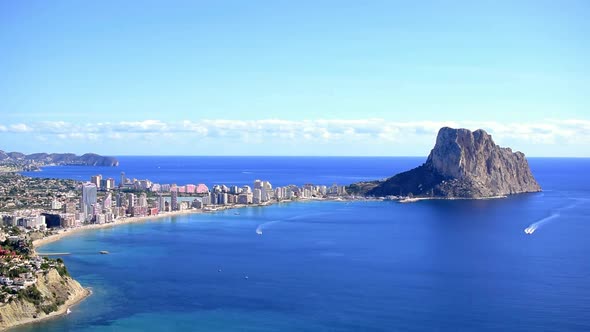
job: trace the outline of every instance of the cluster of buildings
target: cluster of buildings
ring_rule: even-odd
[[[65,195],[59,196],[51,201],[51,211],[18,211],[0,216],[4,225],[43,230],[56,227],[68,228],[90,223],[100,224],[113,222],[120,217],[142,217],[156,215],[162,212],[182,211],[192,209],[214,210],[223,207],[254,204],[260,205],[289,200],[346,196],[346,188],[335,184],[331,186],[307,184],[303,186],[290,185],[281,187],[273,187],[269,181],[255,180],[252,185],[237,186],[215,185],[211,188],[202,183],[181,185],[155,183],[149,180],[128,179],[123,171],[119,183],[112,178],[103,179],[101,175],[92,176],[89,181],[81,184],[78,191],[80,194],[77,198]]]
[[[141,217],[158,214],[162,212],[180,211],[192,209],[199,209],[210,210],[223,206],[257,204],[267,204],[274,201],[278,201],[346,195],[345,187],[336,185],[331,186],[307,184],[301,187],[293,185],[274,188],[269,181],[255,180],[253,185],[236,186],[216,185],[210,188],[204,183],[180,185],[155,183],[147,179],[141,180],[128,178],[123,171],[117,186],[113,178],[103,179],[101,175],[92,176],[89,182],[82,184],[82,195],[80,199],[80,210],[77,217],[69,215],[69,220],[89,223],[109,223],[122,216]],[[104,192],[104,196],[101,200],[97,199],[99,192]]]
[[[56,198],[61,201],[65,201],[66,198],[73,198],[80,195],[77,188],[78,184],[75,180],[57,179],[32,178],[12,173],[0,173],[0,213],[18,210],[43,209],[47,209],[51,207],[51,201]]]
[[[13,292],[24,289],[34,284],[37,280],[36,275],[42,272],[43,259],[39,256],[35,256],[29,259],[18,257],[0,260],[0,267],[8,273],[0,275],[0,285],[6,286],[6,289]],[[0,299],[6,301],[10,298],[4,294],[1,294],[6,296],[0,296]],[[8,275],[9,273],[12,277]]]
[[[18,210],[13,213],[8,214],[8,213],[0,215],[0,220],[2,223],[2,225],[9,226],[18,226],[24,228],[43,230],[47,229],[46,218],[43,214],[43,210],[37,209],[26,209],[24,210]]]
[[[5,232],[8,228],[4,227],[0,232],[0,239],[3,244],[0,248],[0,303],[5,303],[18,296],[20,291],[25,289],[33,285],[37,282],[37,276],[51,269],[56,268],[65,271],[65,267],[62,261],[50,259],[46,257],[41,257],[37,255],[29,255],[32,251],[26,235],[22,234],[17,235],[11,234],[11,230]]]

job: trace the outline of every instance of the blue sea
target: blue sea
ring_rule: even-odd
[[[120,162],[120,167],[98,167],[64,166],[46,167],[40,172],[23,172],[22,174],[33,177],[58,178],[67,178],[83,181],[89,181],[91,176],[100,174],[105,178],[113,177],[118,185],[122,171],[130,179],[148,179],[156,183],[175,183],[179,185],[204,183],[210,186],[215,184],[236,185],[252,184],[257,179],[270,181],[273,186],[284,186],[292,184],[301,186],[307,183],[331,185],[335,183],[340,184],[348,184],[360,181],[379,179],[389,177],[394,172],[416,167],[426,160],[422,157],[390,158],[386,157],[211,157],[195,156],[189,157],[123,156],[117,158]]]
[[[65,317],[13,330],[16,331],[590,331],[590,159],[529,159],[530,165],[544,192],[491,200],[424,201],[408,204],[392,202],[300,202],[167,218],[81,233],[43,247],[44,251],[71,252],[63,257],[72,275],[95,293]],[[85,179],[97,173],[117,178],[122,170],[130,177],[147,178],[163,183],[249,184],[255,179],[268,179],[275,185],[314,183],[339,184],[384,177],[420,165],[424,158],[144,157],[121,157],[120,168],[48,167],[34,176]],[[536,226],[534,234],[524,234],[525,227]],[[99,250],[108,250],[110,255],[99,255]],[[254,231],[261,226],[262,236]]]

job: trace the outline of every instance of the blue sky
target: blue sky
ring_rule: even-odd
[[[427,155],[434,142],[437,129],[444,125],[487,129],[499,144],[520,150],[530,156],[590,156],[590,42],[590,3],[586,1],[426,1],[418,3],[403,1],[268,1],[0,1],[0,150],[28,152],[93,152],[115,155]]]

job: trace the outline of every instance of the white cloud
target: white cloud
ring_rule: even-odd
[[[10,132],[28,132],[32,131],[32,128],[31,128],[25,124],[21,123],[17,124],[12,124],[8,126]]]
[[[113,139],[121,139],[123,136],[119,133],[111,133],[107,135],[108,138]]]
[[[552,119],[527,123],[505,122],[447,121],[394,121],[375,118],[369,119],[340,119],[294,120],[272,119],[249,120],[205,119],[195,121],[191,120],[168,122],[160,120],[144,120],[120,122],[72,123],[62,121],[7,124],[0,124],[0,132],[17,134],[32,133],[39,135],[49,140],[54,139],[84,141],[104,141],[125,139],[139,144],[143,141],[173,140],[177,142],[190,141],[194,144],[200,139],[209,139],[221,142],[247,142],[259,144],[271,141],[275,144],[316,144],[353,144],[357,146],[381,144],[420,146],[426,148],[432,146],[437,132],[442,126],[462,127],[474,130],[480,128],[489,132],[500,145],[515,147],[537,145],[571,145],[590,144],[590,121],[577,119],[558,120]]]
[[[44,131],[51,133],[62,133],[71,130],[72,126],[72,124],[64,122],[65,121],[45,121],[39,123],[37,127],[41,127]]]
[[[96,127],[109,128],[116,132],[132,132],[139,133],[146,132],[144,133],[157,132],[165,132],[171,130],[169,124],[158,120],[142,120],[144,121],[121,122],[113,124],[108,123],[96,125],[98,126]]]

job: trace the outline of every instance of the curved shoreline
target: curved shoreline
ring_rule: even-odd
[[[346,201],[342,199],[303,199],[298,200],[275,202],[267,202],[259,204],[255,204],[249,205],[241,204],[218,206],[214,208],[206,209],[192,209],[180,211],[165,212],[157,215],[141,217],[130,217],[120,218],[113,222],[102,224],[89,224],[71,228],[62,229],[55,234],[39,239],[33,241],[33,247],[34,249],[59,240],[65,237],[89,230],[94,230],[115,227],[122,225],[124,225],[152,221],[158,219],[185,215],[207,213],[217,212],[226,210],[246,208],[247,207],[264,207],[276,204],[311,201]]]
[[[180,211],[165,212],[157,215],[141,217],[130,217],[120,218],[113,222],[101,224],[89,224],[71,228],[62,229],[55,234],[39,239],[33,241],[33,247],[34,249],[59,240],[65,237],[79,233],[83,231],[101,229],[114,227],[122,225],[145,222],[164,218],[184,215],[216,212],[233,209],[237,209],[249,207],[262,207],[276,204],[300,202],[313,201],[331,201],[344,202],[362,200],[381,201],[385,199],[381,198],[357,198],[352,199],[344,198],[309,198],[297,200],[288,200],[277,202],[267,202],[259,204],[248,205],[240,204],[220,206],[210,209],[192,209]],[[507,198],[507,195],[501,195],[497,196],[483,197],[474,198],[452,197],[419,197],[396,199],[400,203],[411,203],[430,200],[486,200]]]
[[[212,209],[200,210],[194,209],[179,211],[167,212],[152,216],[138,217],[128,217],[118,219],[114,222],[102,224],[93,224],[60,230],[58,233],[33,241],[33,251],[43,246],[60,240],[68,236],[80,233],[84,231],[89,231],[114,227],[122,225],[132,224],[152,221],[165,218],[186,215],[220,211],[250,207],[262,207],[279,203],[286,203],[310,201],[337,201],[346,202],[346,199],[327,199],[310,199],[291,201],[274,202],[252,205],[232,205],[222,206]],[[52,319],[66,315],[67,309],[80,304],[83,300],[92,295],[92,291],[88,288],[84,288],[85,292],[76,294],[73,298],[69,299],[54,312],[42,317],[23,320],[7,328],[9,329],[27,324],[41,323],[46,320]],[[415,202],[425,200],[447,199],[445,200],[464,199],[466,198],[449,198],[427,197],[418,197],[414,198],[408,198],[397,201],[402,203]],[[477,198],[475,199],[493,199],[506,198],[506,196],[493,196],[495,197]]]
[[[84,231],[88,231],[114,227],[122,225],[132,224],[146,222],[164,218],[184,215],[197,214],[209,212],[217,212],[232,209],[236,209],[248,207],[262,207],[275,204],[268,202],[266,203],[251,205],[245,205],[241,204],[225,206],[220,206],[214,209],[202,210],[193,209],[189,210],[168,212],[152,216],[121,218],[114,222],[102,224],[95,224],[85,225],[73,228],[64,229],[55,234],[33,241],[33,249],[36,253],[37,249],[43,246],[60,240],[68,236],[80,233]],[[30,324],[42,323],[47,320],[64,316],[67,314],[67,310],[79,304],[93,293],[90,288],[83,288],[84,292],[75,294],[75,296],[69,299],[55,311],[47,315],[42,317],[26,319],[6,328],[9,330],[15,327]],[[323,201],[327,199],[308,199],[299,201],[312,201],[318,200]],[[279,202],[280,203],[291,203],[296,201]],[[343,200],[334,200],[337,201],[345,201]]]
[[[160,214],[152,216],[140,217],[135,217],[121,218],[111,223],[83,225],[78,227],[64,229],[60,230],[57,234],[53,234],[43,238],[39,239],[33,241],[33,247],[36,249],[50,243],[55,242],[65,237],[85,231],[101,229],[114,227],[122,225],[144,222],[157,219],[182,215],[202,213],[205,211],[197,210],[187,210],[183,211],[177,211]]]

